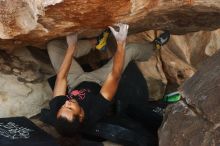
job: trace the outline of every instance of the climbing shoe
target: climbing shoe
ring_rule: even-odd
[[[168,42],[169,41],[170,35],[169,31],[165,31],[164,33],[160,34],[160,36],[156,38],[153,42],[154,42],[157,49],[161,48],[161,46],[162,46]]]
[[[168,103],[172,103],[177,102],[181,99],[181,96],[179,92],[177,91],[175,92],[173,92],[169,94],[165,95],[165,97],[161,100]]]
[[[104,51],[108,48],[106,46],[107,44],[107,40],[110,33],[110,30],[108,29],[106,29],[101,35],[97,37],[97,42],[96,49],[99,50]]]

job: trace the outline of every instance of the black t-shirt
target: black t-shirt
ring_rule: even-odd
[[[51,100],[50,105],[51,114],[55,117],[56,117],[56,114],[59,109],[65,102],[69,98],[74,98],[83,109],[85,114],[84,120],[83,124],[88,125],[92,125],[94,124],[104,116],[110,107],[111,106],[111,102],[105,99],[100,93],[101,86],[96,83],[92,82],[82,82],[67,95],[65,96],[59,96],[55,97]]]
[[[142,104],[142,103],[146,103],[148,99],[148,94],[147,85],[145,80],[142,74],[134,62],[131,62],[127,67],[122,76],[115,96],[114,97],[115,102],[116,106],[113,106],[113,110],[117,112],[124,112],[124,109],[125,111],[130,104],[134,105],[134,104],[138,106]],[[90,91],[91,92],[86,93],[85,100],[79,100],[83,97],[81,91],[80,98],[78,98],[79,103],[83,108],[85,112],[86,116],[85,118],[85,122],[88,121],[87,123],[95,123],[92,121],[98,121],[95,119],[100,119],[105,113],[109,107],[110,104],[111,103],[101,96],[99,92],[101,87],[97,84],[92,82],[82,82],[82,83],[78,85],[75,89],[75,90],[86,89]],[[59,109],[64,103],[68,98],[65,96],[59,96],[50,101],[51,112],[47,111],[45,113],[47,114],[40,114],[43,116],[42,119],[45,123],[52,124],[56,119],[56,114]],[[52,89],[53,89],[55,82],[56,78],[54,78],[50,81]],[[75,94],[79,91],[75,91],[74,94]]]

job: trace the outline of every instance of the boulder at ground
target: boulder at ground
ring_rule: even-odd
[[[179,102],[175,104],[169,106],[166,112],[166,116],[160,129],[159,134],[159,140],[160,146],[197,146],[219,146],[220,144],[220,100],[219,96],[220,92],[220,75],[220,64],[219,66],[220,58],[220,53],[219,51],[203,63],[203,64],[194,75],[181,86],[180,91],[182,95],[183,99]]]

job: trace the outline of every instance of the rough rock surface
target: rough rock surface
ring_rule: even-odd
[[[97,36],[101,29],[106,28],[106,26],[119,22],[129,23],[130,27],[130,33],[139,32],[147,30],[155,30],[164,29],[172,31],[173,34],[177,34],[202,30],[212,30],[218,28],[220,25],[220,1],[212,0],[207,1],[205,0],[185,0],[181,1],[175,0],[164,0],[160,1],[156,0],[115,0],[113,1],[99,0],[33,0],[0,0],[0,39],[0,48],[10,51],[15,48],[29,45],[34,46],[41,46],[51,39],[64,36],[71,32],[80,31],[81,37],[88,37]]]
[[[180,85],[186,80],[192,76],[198,68],[201,62],[208,58],[210,56],[214,54],[220,47],[220,29],[213,31],[201,31],[193,33],[189,33],[185,35],[172,35],[169,41],[161,50],[156,52],[154,56],[150,60],[146,62],[142,62],[138,63],[139,66],[148,84],[150,92],[150,97],[154,99],[161,99],[165,92],[166,92],[167,84],[175,84],[177,88]],[[150,41],[154,39],[154,32],[150,31],[145,32],[133,35],[128,38],[128,42],[139,42],[148,40]]]
[[[53,73],[51,66],[33,58],[30,52],[26,49],[15,50],[14,54],[9,55],[2,51],[0,51],[0,84],[1,88],[0,93],[0,106],[1,108],[0,113],[0,117],[24,116],[29,117],[34,115],[40,112],[41,108],[46,106],[52,94],[51,90],[48,85],[47,80],[46,82],[47,77]]]
[[[220,92],[220,64],[219,66],[220,58],[220,52],[218,51],[217,53],[205,61],[199,70],[195,73],[193,77],[186,81],[180,89],[183,99],[183,100],[169,107],[166,112],[166,117],[160,130],[159,135],[159,139],[160,146],[197,146],[219,146],[220,144],[220,100],[219,96]]]

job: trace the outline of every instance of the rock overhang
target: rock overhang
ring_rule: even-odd
[[[134,33],[149,30],[168,30],[175,34],[184,34],[188,32],[192,32],[202,30],[213,30],[219,28],[220,24],[220,2],[213,1],[176,1],[168,0],[170,1],[147,0],[117,0],[113,1],[99,0],[46,0],[42,1],[26,0],[21,1],[17,0],[15,1],[6,0],[0,1],[1,5],[0,18],[0,48],[8,51],[25,46],[34,46],[44,48],[46,42],[57,37],[63,37],[68,34],[74,32],[79,32],[79,37],[96,37],[105,28],[109,25],[120,22],[127,23],[130,25],[129,33]]]

